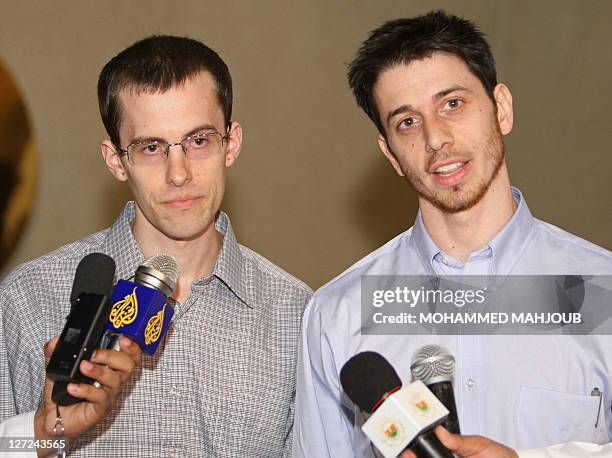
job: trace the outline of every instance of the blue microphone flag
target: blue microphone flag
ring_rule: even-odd
[[[158,290],[144,285],[125,280],[119,280],[113,292],[112,297],[113,302],[106,327],[108,331],[124,335],[137,342],[142,349],[149,355],[153,355],[162,341],[174,314],[174,308],[168,303],[168,299]]]

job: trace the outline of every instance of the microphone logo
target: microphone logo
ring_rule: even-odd
[[[418,401],[415,405],[417,408],[425,412],[428,410],[428,405],[426,401],[424,400],[420,400],[422,401]]]
[[[411,410],[418,416],[426,418],[434,416],[438,414],[437,410],[433,404],[422,397],[420,393],[415,393],[415,395],[411,397],[410,404]]]
[[[134,322],[138,314],[138,300],[135,287],[132,293],[127,295],[121,300],[117,301],[112,307],[109,317],[109,320],[116,329],[118,329],[126,325],[128,325]]]
[[[390,423],[384,426],[384,433],[387,437],[391,439],[395,439],[398,434],[398,430],[397,426],[393,423]]]
[[[381,430],[382,434],[381,436],[386,444],[390,446],[394,446],[399,443],[405,441],[406,437],[405,431],[402,424],[393,419],[388,419],[387,421],[383,421]]]
[[[164,307],[149,319],[146,326],[144,334],[145,340],[145,344],[148,345],[158,340],[161,334],[164,319],[164,315],[167,304],[164,304]]]

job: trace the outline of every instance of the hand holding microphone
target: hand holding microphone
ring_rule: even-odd
[[[140,360],[142,352],[138,346],[128,338],[121,338],[121,351],[109,350],[96,350],[89,361],[82,361],[79,366],[80,371],[86,376],[100,383],[99,389],[88,383],[70,383],[66,385],[67,393],[79,401],[85,401],[63,407],[61,412],[64,431],[63,436],[68,439],[84,432],[103,419],[113,406],[122,387]],[[47,377],[45,381],[43,400],[35,415],[34,423],[35,437],[39,440],[56,439],[53,429],[55,425],[57,412],[56,404],[52,398],[54,382],[51,378]],[[58,337],[55,337],[45,345],[45,357],[48,362],[57,345]]]
[[[446,418],[449,412],[422,382],[416,381],[404,387],[396,372],[384,357],[374,352],[363,352],[352,357],[342,368],[340,378],[343,389],[352,401],[364,411],[372,414],[363,425],[362,429],[379,451],[387,458],[395,457],[408,447],[421,458],[453,458],[452,454],[439,440],[434,433],[434,428]]]
[[[43,400],[35,415],[34,423],[35,437],[40,440],[54,439],[58,437],[69,438],[82,433],[103,419],[114,403],[121,389],[140,359],[142,352],[138,346],[126,338],[122,339],[119,351],[97,349],[111,303],[109,299],[115,271],[115,263],[109,256],[99,253],[91,253],[83,258],[77,267],[71,293],[71,308],[61,336],[54,338],[45,345],[44,353],[47,365],[47,376],[44,387]],[[57,424],[59,405],[63,405],[61,425]]]
[[[442,444],[455,454],[465,458],[519,458],[517,452],[503,445],[484,437],[475,435],[469,436],[464,436],[450,433],[442,426],[438,426],[434,431]],[[419,458],[410,450],[406,450],[400,456],[400,458]]]
[[[119,351],[119,336],[123,334],[133,340],[148,354],[153,354],[161,342],[174,313],[173,307],[168,303],[168,298],[172,295],[178,279],[178,265],[172,256],[162,254],[149,258],[137,269],[134,281],[120,280],[110,296],[115,269],[115,264],[112,258],[100,253],[93,253],[84,257],[77,268],[71,296],[72,306],[63,331],[47,366],[47,375],[55,381],[52,398],[59,405],[70,405],[83,400],[70,394],[67,390],[68,383],[74,382],[95,384],[93,379],[81,370],[83,360],[85,368],[97,348],[102,348],[96,354],[105,354],[102,350],[112,348]]]
[[[95,382],[92,378],[86,376],[80,369],[82,361],[89,361],[99,345],[111,304],[109,296],[112,288],[115,271],[115,261],[110,257],[101,253],[91,253],[84,257],[77,267],[70,298],[71,306],[64,328],[54,347],[46,368],[47,376],[55,381],[53,388],[52,399],[59,405],[69,405],[82,400],[67,393],[67,383],[87,383],[91,384]],[[83,365],[88,368],[88,363]]]

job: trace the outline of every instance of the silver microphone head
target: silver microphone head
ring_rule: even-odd
[[[140,284],[152,287],[162,292],[167,297],[171,297],[176,288],[179,274],[178,264],[173,256],[166,254],[158,254],[146,259],[136,270],[134,282]]]
[[[446,348],[435,345],[426,345],[419,349],[413,356],[411,363],[411,372],[414,379],[422,381],[426,385],[441,382],[453,382],[455,369],[455,358]]]

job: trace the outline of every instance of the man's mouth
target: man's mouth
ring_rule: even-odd
[[[468,161],[460,161],[441,166],[436,168],[433,172],[438,175],[446,177],[446,176],[450,176],[462,169],[467,162]]]
[[[165,201],[164,204],[174,207],[181,208],[185,208],[190,207],[197,202],[201,197],[196,195],[191,196],[190,194],[186,196],[182,196],[173,198]]]
[[[458,185],[467,175],[471,169],[471,160],[453,160],[452,162],[448,162],[435,166],[430,169],[431,176],[437,185],[445,187]]]

